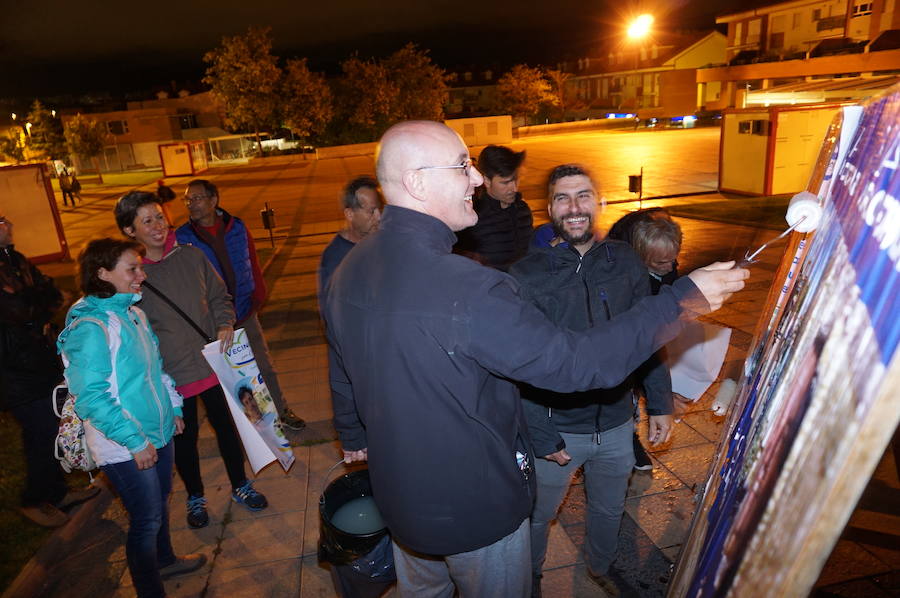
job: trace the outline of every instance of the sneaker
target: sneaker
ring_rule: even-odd
[[[202,496],[194,496],[190,495],[187,500],[187,522],[190,527],[195,529],[204,527],[208,525],[209,521],[206,505],[206,499]]]
[[[64,497],[55,505],[57,509],[64,511],[68,509],[92,499],[98,495],[100,491],[100,487],[89,486],[82,489],[68,491]]]
[[[637,471],[651,471],[653,467],[652,462],[646,451],[642,445],[636,432],[633,437],[633,444],[635,459],[634,469]]]
[[[595,573],[587,566],[586,572],[589,579],[601,588],[605,595],[611,598],[617,598],[621,593],[616,583],[608,576]]]
[[[304,429],[306,425],[305,421],[299,417],[289,408],[286,408],[281,414],[279,418],[282,425],[287,428],[296,431]]]
[[[69,521],[69,517],[63,512],[56,507],[46,502],[35,505],[25,506],[20,508],[20,512],[26,517],[35,523],[43,527],[52,528],[60,527],[64,525]]]
[[[242,486],[233,490],[232,499],[237,503],[242,505],[252,511],[258,511],[267,507],[268,503],[266,497],[262,494],[256,491],[252,486],[252,482],[247,480]]]
[[[187,574],[196,571],[205,565],[207,561],[207,557],[202,554],[196,553],[182,556],[177,558],[175,562],[159,569],[160,578],[164,580],[177,576]]]

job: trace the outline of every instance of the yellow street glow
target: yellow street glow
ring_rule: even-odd
[[[633,38],[641,38],[647,35],[649,32],[654,20],[653,16],[648,14],[643,14],[636,18],[629,26],[627,32],[628,37]]]

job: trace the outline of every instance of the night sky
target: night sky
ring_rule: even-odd
[[[104,90],[115,94],[156,89],[175,81],[178,86],[201,81],[204,69],[202,54],[218,45],[222,36],[243,33],[250,24],[271,26],[277,56],[308,56],[312,68],[335,74],[339,61],[355,51],[364,57],[385,56],[410,40],[429,50],[437,63],[446,68],[478,65],[503,67],[518,63],[551,64],[563,58],[587,55],[597,42],[620,34],[629,13],[654,12],[663,28],[713,28],[715,14],[748,3],[734,0],[677,0],[634,3],[599,0],[376,0],[255,0],[244,2],[225,0],[154,0],[147,2],[42,0],[38,2],[0,0],[0,99],[45,97]]]

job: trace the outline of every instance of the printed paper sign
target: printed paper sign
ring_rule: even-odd
[[[271,396],[259,370],[244,329],[237,329],[234,334],[232,346],[221,354],[219,340],[205,345],[203,354],[218,378],[226,396],[229,409],[237,428],[254,474],[277,458],[286,472],[294,462],[293,450],[277,423],[277,413]]]

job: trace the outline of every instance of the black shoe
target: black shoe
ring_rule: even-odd
[[[636,432],[633,437],[633,442],[635,461],[634,469],[638,471],[651,471],[653,467],[652,462],[646,451],[642,445]]]
[[[299,431],[305,428],[306,424],[304,420],[292,412],[291,408],[287,408],[281,413],[279,418],[282,426],[294,431]]]
[[[199,569],[205,565],[207,561],[206,555],[196,553],[182,556],[177,558],[175,562],[159,569],[160,578],[164,580],[173,577],[190,573]]]
[[[187,503],[187,522],[190,527],[195,529],[204,527],[209,524],[209,519],[206,504],[206,499],[202,496],[188,496]]]

